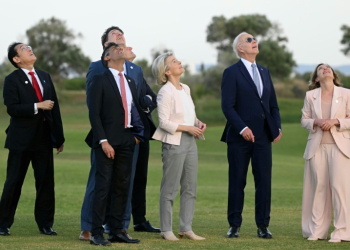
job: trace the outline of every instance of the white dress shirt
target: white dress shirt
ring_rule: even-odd
[[[32,73],[33,72],[34,72],[34,76],[36,77],[39,87],[41,91],[43,97],[43,87],[41,83],[40,79],[37,74],[34,68],[33,67]],[[32,72],[28,70],[24,68],[21,68],[27,76],[30,81],[30,82],[33,86],[32,79],[31,75],[29,75],[29,72]],[[34,103],[34,114],[37,114],[38,112],[37,105],[38,104]]]
[[[183,90],[176,90],[181,92],[180,93],[184,114],[184,120],[183,125],[194,126],[195,119],[196,117],[195,113],[195,109],[192,101],[190,96],[185,92],[184,88],[181,89]]]

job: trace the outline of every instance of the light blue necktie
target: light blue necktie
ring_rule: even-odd
[[[257,88],[258,93],[261,98],[261,88],[259,74],[258,72],[255,64],[250,65],[252,66],[253,76],[253,80]]]

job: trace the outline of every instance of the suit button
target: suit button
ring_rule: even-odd
[[[262,116],[265,120],[265,115],[263,114],[262,115]]]
[[[262,103],[263,103],[262,99],[261,102]]]

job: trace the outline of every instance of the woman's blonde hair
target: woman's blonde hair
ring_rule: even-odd
[[[318,64],[311,75],[311,78],[309,82],[309,90],[312,90],[320,87],[320,83],[318,82],[316,82],[317,75],[317,71],[320,66],[323,65],[328,65],[332,71],[333,73],[334,78],[333,81],[334,85],[338,86],[342,86],[342,83],[341,83],[339,78],[335,71],[329,65],[324,63],[319,63],[321,64]]]
[[[153,75],[156,79],[158,84],[163,85],[168,81],[168,78],[166,74],[164,73],[166,72],[168,68],[166,62],[166,61],[168,57],[173,55],[173,53],[171,52],[165,52],[157,57],[154,61],[152,65],[152,73]]]

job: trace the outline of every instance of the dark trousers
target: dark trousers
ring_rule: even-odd
[[[228,143],[227,153],[229,165],[229,182],[228,205],[228,210],[227,215],[230,226],[241,226],[242,220],[242,215],[244,200],[244,189],[246,185],[247,172],[250,160],[252,165],[252,171],[254,176],[255,188],[255,220],[257,226],[268,226],[270,219],[271,197],[271,184],[272,162],[271,142],[269,140],[267,131],[265,131],[260,138],[255,137],[255,143],[244,141]]]
[[[125,211],[129,186],[130,180],[130,174],[135,143],[133,140],[130,144],[118,147],[113,147],[115,151],[114,159],[108,159],[101,147],[96,148],[94,149],[96,160],[96,164],[95,187],[93,199],[92,224],[92,228],[91,232],[93,236],[98,235],[102,235],[104,230],[102,226],[105,219],[107,203],[109,194],[109,190],[111,190],[110,197],[109,227],[112,235],[118,233],[122,230],[123,226],[122,222]]]
[[[136,166],[136,170],[133,182],[132,203],[132,208],[133,224],[135,225],[140,224],[146,221],[146,193],[147,177],[148,171],[149,151],[150,149],[149,144],[149,140],[143,141],[145,142],[140,142],[139,147],[139,151]]]
[[[16,210],[21,193],[22,186],[28,169],[29,164],[31,161],[34,171],[36,191],[35,214],[35,219],[39,228],[48,227],[52,227],[54,220],[55,205],[54,182],[53,154],[51,148],[50,150],[46,149],[47,150],[31,151],[18,151],[10,150],[8,158],[7,173],[6,179],[0,203],[0,227],[5,228],[10,228],[13,223]]]

